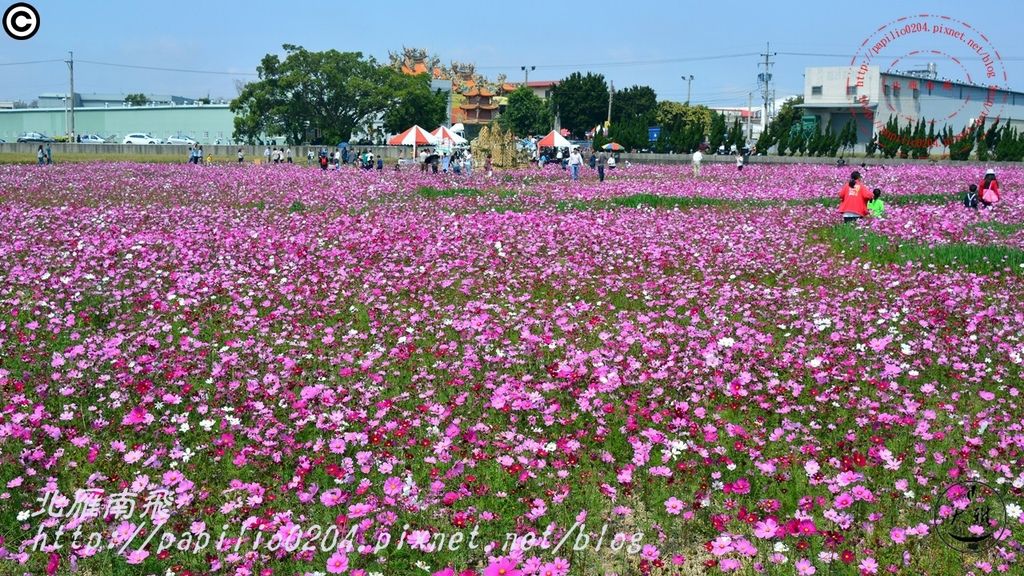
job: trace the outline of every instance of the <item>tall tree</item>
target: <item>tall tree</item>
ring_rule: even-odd
[[[396,133],[406,129],[413,125],[418,125],[429,130],[445,122],[448,115],[447,104],[447,94],[440,91],[431,91],[430,78],[427,74],[407,75],[388,68],[387,74],[390,78],[392,97],[384,116],[384,127],[387,132]]]
[[[583,138],[586,132],[592,129],[607,118],[609,101],[608,86],[602,74],[587,73],[584,77],[580,72],[575,72],[555,85],[551,99],[554,113],[558,115],[562,127],[568,129],[575,138]]]
[[[266,135],[282,135],[292,142],[301,142],[311,138],[318,143],[348,141],[355,128],[373,114],[386,110],[389,103],[388,71],[372,58],[364,58],[360,52],[340,52],[333,50],[313,53],[300,46],[284,44],[286,55],[283,61],[277,54],[266,54],[257,68],[259,79],[244,86],[239,96],[232,101],[230,108],[235,114],[234,139],[252,143]]]
[[[724,115],[720,113],[718,113],[713,116],[709,134],[709,145],[713,151],[718,149],[720,145],[725,143],[727,132],[727,127]]]
[[[640,119],[645,123],[652,123],[658,106],[657,96],[654,90],[648,86],[641,86],[635,85],[625,89],[616,91],[612,103],[612,122]]]
[[[552,121],[550,107],[530,89],[524,86],[520,86],[509,95],[505,110],[499,118],[499,125],[506,130],[510,130],[516,135],[522,137],[530,135],[541,135],[551,131]]]

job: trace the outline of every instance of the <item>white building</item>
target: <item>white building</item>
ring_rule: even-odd
[[[985,118],[989,126],[997,117],[1002,125],[1008,122],[1020,129],[1024,128],[1024,93],[940,78],[934,65],[930,65],[928,70],[915,73],[882,72],[878,66],[850,67],[812,67],[805,70],[803,110],[807,116],[813,116],[823,128],[831,120],[833,130],[838,133],[849,120],[856,122],[858,150],[863,150],[864,144],[881,131],[893,116],[901,126],[923,119],[927,123],[934,122],[937,134],[948,124],[956,133]]]

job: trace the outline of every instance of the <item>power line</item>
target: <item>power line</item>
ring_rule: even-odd
[[[258,76],[258,73],[246,72],[236,72],[220,71],[200,70],[171,68],[148,66],[124,64],[105,62],[86,60],[80,60],[77,62],[97,65],[124,68],[158,71],[188,73],[215,75],[238,76]]]
[[[545,68],[549,69],[560,68],[608,67],[619,66],[650,65],[728,59],[749,57],[759,55],[755,52],[750,53],[743,53],[688,57],[673,58],[650,60],[643,60],[608,62],[582,63],[542,64],[536,66],[536,68]],[[508,65],[486,65],[482,66],[478,65],[476,69],[497,69],[516,68],[516,66]]]
[[[0,63],[0,66],[11,66],[28,65],[45,63],[64,62],[64,59],[49,59],[47,60],[26,61],[20,62],[16,62]]]
[[[805,57],[834,58],[842,58],[852,60],[857,59],[858,54],[822,53],[800,52],[777,52],[777,55]],[[900,58],[903,60],[935,60],[937,55],[908,55]],[[1003,61],[1024,61],[1024,56],[1006,56],[999,58]],[[981,61],[983,58],[979,56],[963,56],[956,59],[966,61]]]

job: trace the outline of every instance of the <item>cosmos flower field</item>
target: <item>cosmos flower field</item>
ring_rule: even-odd
[[[684,167],[633,166],[614,170],[603,185],[588,170],[577,184],[557,167],[455,177],[405,172],[322,171],[295,166],[212,167],[100,163],[0,169],[0,574],[311,575],[824,575],[1021,573],[1024,493],[1024,167],[998,168],[1005,202],[991,210],[971,212],[959,205],[959,192],[985,172],[975,166],[867,167],[865,184],[885,190],[887,216],[852,226],[839,225],[837,193],[850,170],[826,166],[707,165],[697,179]],[[987,487],[984,515],[977,512],[970,486]]]

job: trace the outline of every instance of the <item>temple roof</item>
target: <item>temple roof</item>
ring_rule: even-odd
[[[485,87],[474,86],[467,91],[463,92],[463,95],[470,97],[476,96],[485,97],[491,97],[495,95],[495,94],[491,92]]]

